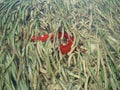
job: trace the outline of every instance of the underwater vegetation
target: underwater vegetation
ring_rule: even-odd
[[[0,90],[120,90],[120,5],[119,0],[1,0],[0,3]]]

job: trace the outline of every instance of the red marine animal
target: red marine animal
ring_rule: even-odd
[[[74,38],[73,34],[72,36],[67,35],[69,34],[65,32],[63,35],[63,39],[64,37],[67,41],[67,44],[63,45],[62,43],[59,48],[62,55],[63,53],[63,55],[69,53],[71,50],[74,39]],[[31,40],[32,42],[35,41],[39,41],[46,42],[50,36],[50,38],[51,42],[54,38],[54,35],[44,34],[46,35],[40,36],[32,36]],[[60,39],[62,36],[62,32],[58,32],[58,38]],[[85,47],[83,50],[82,48],[82,52],[85,53],[86,51]]]

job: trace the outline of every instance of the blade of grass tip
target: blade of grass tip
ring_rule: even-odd
[[[115,85],[117,85],[118,88],[120,88],[118,82],[119,83],[114,72],[117,72],[118,69],[116,69],[116,65],[114,63],[112,63],[112,65],[109,64],[109,62],[107,61],[107,65],[112,76],[113,75],[112,77],[113,77],[114,80],[114,83],[117,83]],[[111,54],[109,54],[109,51],[107,52],[109,56],[111,61],[112,60],[111,62],[113,62],[114,60],[113,60],[113,57],[111,56]],[[117,76],[117,77],[120,77],[120,74],[119,73],[117,75],[119,75],[119,76]],[[107,58],[107,57],[106,57]],[[108,59],[107,59],[108,60]]]
[[[58,65],[52,56],[50,58],[52,62],[52,64],[55,69],[56,70],[55,75],[60,72],[58,66]],[[56,58],[55,57],[55,59],[56,59]]]
[[[67,74],[64,68],[62,67],[64,66],[60,66],[62,76],[63,76],[65,82],[68,82]]]
[[[6,17],[6,19],[5,23],[7,24],[8,22],[7,28],[9,28],[9,26],[8,26],[11,21],[11,16],[13,15],[10,15]]]
[[[17,20],[14,26],[13,25],[13,29],[12,27],[11,30],[8,36],[10,41],[11,41],[12,46],[14,46],[14,37],[15,31],[17,27],[19,20]]]
[[[31,31],[30,32],[28,27],[27,27],[22,31],[26,31],[24,32],[25,34],[25,38],[24,42],[25,44],[23,45],[27,46],[27,44],[29,44],[30,37]]]
[[[7,2],[5,5],[4,3],[1,9],[0,8],[1,13],[5,14],[4,13],[4,11],[5,13],[10,6],[12,4]],[[7,16],[8,16],[8,15],[7,14]]]
[[[78,55],[78,59],[77,57],[78,64],[80,71],[82,71],[82,67],[83,68],[81,64],[83,59],[83,57],[79,54],[81,53],[77,53]]]
[[[39,59],[44,59],[42,58],[43,56],[43,55],[40,50],[36,48],[34,52],[33,50],[33,54],[35,51],[34,61],[36,58],[36,61],[37,59],[41,67],[42,65],[42,61]],[[32,60],[32,57],[31,58]]]
[[[75,65],[77,65],[76,57],[74,56],[73,55],[73,60]]]
[[[88,84],[89,76],[88,77],[87,75],[86,80],[84,87],[85,90],[88,90],[88,86],[89,88]]]
[[[31,21],[30,25],[30,29],[29,29],[32,35],[35,34],[36,35],[35,31],[33,29],[35,21]]]
[[[12,57],[9,55],[7,55],[8,61],[7,59],[8,63],[4,66],[6,67],[4,73],[6,73],[6,72],[10,66],[12,64],[15,57],[15,52]]]
[[[71,47],[72,47],[69,53],[67,54],[69,55],[74,51],[77,46],[77,43],[79,39],[77,39],[75,33],[73,31],[74,40]]]
[[[110,60],[113,65],[112,64],[113,68],[117,69],[115,68],[117,67],[116,64],[114,62],[114,57],[113,59],[112,55],[107,48],[105,48],[107,53]],[[105,47],[107,47],[106,45]]]
[[[11,16],[10,19],[9,17],[10,21],[8,21],[9,23],[7,25],[7,29],[10,28],[10,29],[13,27],[13,23],[11,22]]]
[[[3,41],[5,38],[6,34],[6,30],[7,26],[5,24],[4,26],[3,33],[0,40],[0,46],[2,46],[3,42]]]
[[[68,63],[68,67],[70,67],[72,61],[70,60],[74,60],[71,58],[75,55],[74,54],[73,52],[70,56],[69,54],[67,65]]]
[[[120,84],[118,80],[116,75],[114,73],[113,77],[115,78],[113,78],[116,86],[118,89],[119,90],[120,88],[119,84]],[[119,75],[119,77],[120,77],[120,76]]]
[[[39,61],[39,57],[40,59],[43,55],[42,49],[39,48],[39,46],[37,46],[36,49],[35,49],[38,56],[38,59]]]
[[[27,4],[25,5],[24,6],[22,9],[21,8],[19,12],[21,13],[21,19],[24,20],[25,20],[26,16],[25,15],[25,11],[29,5],[29,3],[25,3]]]
[[[22,79],[19,83],[18,87],[19,85],[18,90],[29,90],[27,86],[25,81]]]
[[[59,0],[55,1],[55,3],[60,13],[63,15],[61,6],[62,4],[61,5],[61,0],[57,1]]]
[[[89,22],[89,29],[91,29],[92,24],[94,20],[92,12],[90,12],[89,20],[90,22]],[[90,7],[92,9],[92,5]],[[90,30],[91,31],[91,30]]]
[[[17,2],[11,1],[13,2],[9,2],[10,4],[9,8],[7,9],[6,16],[9,16],[10,10],[12,10],[12,8],[15,4]]]
[[[46,64],[47,68],[49,72],[48,71],[49,75],[52,74],[53,79],[55,79],[55,75],[51,65],[49,56],[48,51],[45,51],[44,56],[43,54],[44,57],[43,58]]]
[[[17,81],[21,80],[20,79],[21,74],[22,76],[23,65],[24,63],[22,57],[20,60],[19,69],[17,75]]]
[[[0,82],[1,80],[0,85],[0,90],[4,89],[3,88],[3,79],[2,81],[0,76]]]
[[[83,67],[84,75],[87,76],[87,74],[86,71],[87,73],[86,69],[87,71],[86,64],[85,60],[83,60],[82,63]]]
[[[100,67],[100,63],[101,65],[100,60],[100,56],[101,58],[100,53],[100,48],[98,43],[97,46],[97,72],[96,73],[98,77],[99,75],[100,71],[99,73]],[[98,39],[98,42],[100,42],[100,39]]]
[[[8,90],[12,90],[12,89],[11,85],[7,83],[6,85],[6,89]]]
[[[12,81],[11,82],[10,81],[12,90],[15,90],[15,87]]]
[[[105,86],[105,90],[108,90],[108,84],[107,73],[106,68],[104,63],[105,63],[103,60],[102,56],[101,58],[101,62],[103,69],[104,78]]]
[[[46,53],[46,51],[43,45],[45,45],[41,42],[37,42],[37,50],[39,54],[39,55],[44,56]]]
[[[18,71],[14,62],[13,62],[11,67],[12,69],[11,73],[12,71],[12,75],[15,80],[16,82],[17,80],[17,76],[16,78],[17,74],[17,70]]]
[[[30,81],[31,83],[33,79],[33,77],[32,68],[29,64],[28,67],[28,74],[27,75]]]
[[[58,81],[61,86],[62,86],[63,90],[67,90],[67,84],[66,86],[65,82],[62,81],[64,80],[60,80]]]
[[[96,79],[96,75],[94,73],[94,69],[93,71],[90,67],[88,71],[87,71],[90,77],[91,77],[94,82],[96,82],[97,85],[95,86],[99,85],[98,81]]]
[[[14,51],[17,56],[20,62],[19,67],[19,69],[17,75],[17,82],[19,80],[22,72],[24,61],[24,60],[21,54],[20,55],[20,51],[14,46],[12,46],[13,48],[13,53]]]
[[[4,77],[5,77],[4,81],[5,79],[5,83],[4,83],[6,87],[8,90],[11,89],[12,90],[10,83],[9,71],[8,73],[7,71]]]
[[[36,90],[37,86],[37,76],[35,72],[34,76],[33,85],[33,90]]]
[[[67,90],[71,90],[72,86],[73,83],[71,81],[68,85]]]
[[[68,22],[64,19],[63,23],[66,31],[68,34],[69,35],[71,35],[70,30],[69,30],[67,25],[69,25],[69,23],[66,23]]]
[[[68,70],[66,70],[68,74],[74,77],[74,78],[78,78],[79,80],[80,76],[76,74],[75,74],[72,72]]]
[[[97,12],[101,15],[100,16],[104,17],[107,21],[108,19],[98,8],[97,6],[96,8]]]
[[[117,90],[116,84],[115,83],[112,77],[110,79],[111,84],[110,85],[112,86],[113,90]]]

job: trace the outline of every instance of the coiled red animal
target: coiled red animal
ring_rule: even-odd
[[[74,39],[74,38],[73,34],[72,36],[67,35],[69,34],[65,32],[63,35],[63,39],[64,37],[67,41],[67,44],[63,45],[62,43],[59,48],[61,53],[62,54],[66,54],[70,52],[71,50]],[[50,38],[51,42],[54,38],[54,35],[44,34],[46,35],[40,36],[32,36],[31,40],[32,42],[37,40],[38,41],[46,42],[50,36]],[[59,32],[57,36],[58,36],[59,40],[62,36],[62,32]],[[84,49],[83,53],[84,53],[87,51]]]

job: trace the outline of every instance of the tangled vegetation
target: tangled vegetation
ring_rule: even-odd
[[[120,5],[119,0],[1,0],[0,3],[0,90],[120,90]],[[63,32],[67,32],[69,35],[73,33],[75,36],[74,44],[72,46],[72,50],[81,42],[83,43],[83,47],[87,48],[87,53],[80,53],[79,48],[77,51],[68,53],[67,55],[63,55],[59,52],[56,43],[60,42],[55,38],[52,44],[48,39],[45,43],[39,42],[41,41],[30,42],[30,38],[34,35],[40,35],[48,33],[53,33],[55,34],[60,31]]]

